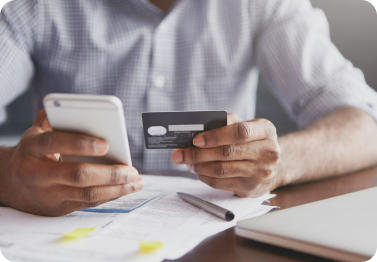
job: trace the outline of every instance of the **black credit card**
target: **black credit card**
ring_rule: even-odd
[[[166,149],[183,148],[193,146],[193,140],[195,136],[203,132],[214,129],[226,126],[227,124],[227,111],[186,111],[184,112],[150,112],[142,114],[145,142],[146,149]]]

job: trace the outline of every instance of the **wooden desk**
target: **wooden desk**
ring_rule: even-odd
[[[181,262],[202,261],[228,262],[249,261],[285,261],[289,262],[298,261],[331,261],[329,260],[306,254],[265,244],[239,237],[234,234],[234,227],[207,239],[186,255],[177,261]],[[371,169],[344,176],[292,186],[288,186],[280,188],[274,191],[278,195],[271,200],[271,205],[279,206],[283,209],[316,201],[377,186],[377,168]],[[170,176],[177,175],[195,178],[197,176],[189,173],[169,172],[151,172],[157,175],[166,175]]]

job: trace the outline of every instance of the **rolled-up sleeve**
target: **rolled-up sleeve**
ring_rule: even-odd
[[[265,0],[263,5],[262,11],[260,15],[260,31],[255,40],[257,60],[263,79],[267,82],[272,91],[281,102],[291,118],[298,123],[299,128],[303,128],[320,118],[339,108],[346,107],[355,107],[363,110],[377,120],[377,93],[366,84],[363,73],[353,66],[351,62],[344,58],[330,39],[329,26],[325,15],[322,10],[312,8],[309,0]]]
[[[14,0],[3,7],[0,16],[0,124],[6,120],[6,113],[5,108],[9,103],[26,90],[34,73],[34,68],[32,60],[32,54],[34,49],[35,37],[37,25],[37,1],[31,0],[26,1]]]

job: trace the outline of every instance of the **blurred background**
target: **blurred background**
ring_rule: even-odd
[[[329,21],[332,40],[344,56],[350,60],[353,64],[364,72],[367,83],[376,90],[377,88],[377,75],[374,70],[377,69],[377,51],[375,50],[377,46],[377,18],[376,11],[372,5],[362,0],[311,0],[314,7],[323,9],[326,14]],[[7,122],[0,127],[0,144],[15,144],[20,135],[31,125],[35,116],[33,108],[33,96],[30,90],[7,107],[8,117]],[[257,110],[256,117],[261,118],[266,118],[272,121],[277,128],[279,136],[296,130],[296,125],[287,116],[277,100],[271,94],[261,78],[258,89],[257,104]]]

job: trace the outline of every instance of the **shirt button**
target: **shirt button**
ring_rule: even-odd
[[[159,26],[161,31],[164,32],[166,32],[168,30],[168,26],[167,25],[163,23],[164,24],[162,24]]]
[[[166,83],[166,78],[164,76],[160,75],[156,77],[155,76],[154,83],[155,87],[160,88],[161,88],[165,87]]]

